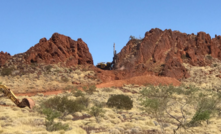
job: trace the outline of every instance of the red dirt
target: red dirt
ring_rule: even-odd
[[[112,86],[117,87],[121,87],[125,84],[132,84],[141,85],[148,84],[159,85],[160,83],[164,85],[167,84],[165,85],[173,84],[175,86],[179,86],[181,83],[177,80],[175,78],[163,77],[156,76],[152,75],[146,75],[144,76],[138,76],[123,80],[116,80],[104,83],[102,83],[98,85],[97,84],[97,88],[112,87]]]
[[[123,80],[114,80],[109,82],[103,83],[96,85],[97,88],[112,87],[121,87],[125,84],[132,84],[141,85],[139,86],[146,84],[160,85],[158,84],[166,85],[173,84],[175,86],[179,86],[181,83],[177,80],[175,78],[163,77],[156,76],[152,75],[145,75],[143,76],[138,76]],[[20,96],[33,96],[37,94],[38,93],[43,93],[45,95],[59,94],[63,92],[63,90],[57,90],[55,91],[45,91],[41,92],[23,93],[19,93],[15,95]],[[82,88],[80,86],[78,89],[82,90]]]

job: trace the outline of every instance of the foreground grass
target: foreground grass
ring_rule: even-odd
[[[145,87],[133,87],[131,84],[122,88],[114,88],[94,89],[88,92],[81,92],[75,89],[75,91],[65,93],[55,96],[34,96],[33,98],[37,105],[34,110],[29,110],[28,108],[20,109],[16,107],[0,107],[0,126],[1,133],[42,133],[66,133],[64,134],[75,133],[83,134],[90,133],[141,133],[169,133],[210,133],[212,134],[220,132],[219,127],[221,125],[220,114],[220,94],[209,90],[202,90],[193,86],[182,86],[178,87],[168,86],[154,86],[150,85]],[[106,104],[111,96],[117,95],[121,96],[122,94],[129,97],[132,101],[132,108],[128,109],[121,108],[120,106],[113,107],[109,107]],[[5,98],[0,100],[8,105],[15,105]],[[121,101],[118,101],[118,106]]]

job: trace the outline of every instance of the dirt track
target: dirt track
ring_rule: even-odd
[[[152,75],[146,75],[144,76],[138,76],[123,80],[116,80],[104,83],[103,83],[96,85],[97,88],[112,87],[121,87],[126,84],[126,85],[131,84],[138,85],[140,86],[146,84],[150,84],[157,85],[161,84],[166,85],[173,84],[175,86],[179,86],[181,83],[177,80],[175,78],[163,77],[156,76]],[[63,90],[58,90],[54,91],[43,91],[35,92],[25,93],[21,93],[15,94],[18,96],[33,96],[39,93],[43,93],[44,95],[59,94],[63,92]],[[81,87],[78,87],[78,89],[83,90]]]

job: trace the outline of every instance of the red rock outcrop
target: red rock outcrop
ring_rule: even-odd
[[[144,72],[144,71],[153,72],[158,75],[173,77],[177,79],[187,78],[189,75],[187,71],[183,65],[182,67],[183,62],[192,64],[193,65],[204,66],[210,64],[209,58],[205,58],[209,55],[220,60],[221,60],[221,36],[216,36],[215,38],[211,39],[210,35],[200,31],[197,35],[191,34],[182,33],[178,31],[165,30],[163,31],[157,28],[151,30],[145,33],[145,37],[141,40],[135,39],[131,39],[127,44],[121,51],[117,56],[117,61],[116,68],[121,69],[128,70],[129,73],[133,70]]]
[[[93,65],[93,61],[92,56],[86,43],[81,39],[80,38],[76,41],[72,40],[70,37],[66,36],[56,33],[55,32],[49,40],[45,38],[40,39],[39,43],[32,47],[27,51],[24,53],[20,53],[8,58],[7,65],[24,64],[36,63],[55,64],[60,63],[65,66],[84,65],[89,64]],[[4,58],[1,60],[5,61]]]
[[[9,53],[5,52],[5,54],[2,50],[0,53],[0,67],[4,65],[6,61],[12,57]]]
[[[71,66],[80,64],[82,65],[89,64],[93,64],[93,60],[88,47],[86,43],[81,39],[80,38],[76,41],[73,40],[69,37],[56,33],[55,32],[49,40],[45,38],[40,39],[39,43],[32,47],[26,52],[25,59],[27,63],[36,63],[34,62],[41,63],[52,64],[60,62],[65,62],[66,67],[67,66]]]

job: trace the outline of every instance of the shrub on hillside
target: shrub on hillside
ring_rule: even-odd
[[[3,68],[1,71],[1,75],[4,76],[6,76],[11,75],[13,68]]]
[[[113,108],[111,107],[116,107],[118,109],[123,109],[130,110],[133,106],[133,102],[129,96],[121,94],[122,95],[114,95],[109,98],[106,104],[108,105],[106,106]]]
[[[85,91],[89,94],[93,94],[96,90],[96,86],[94,85],[90,85],[92,86],[89,86],[88,90]]]
[[[54,67],[52,65],[49,65],[45,66],[45,69],[47,73],[51,72],[51,69]]]
[[[76,97],[82,96],[83,98],[84,94],[81,90],[75,89],[76,90],[72,90],[72,94]]]
[[[61,80],[66,83],[70,80],[66,77],[64,76],[60,78],[62,79]]]

